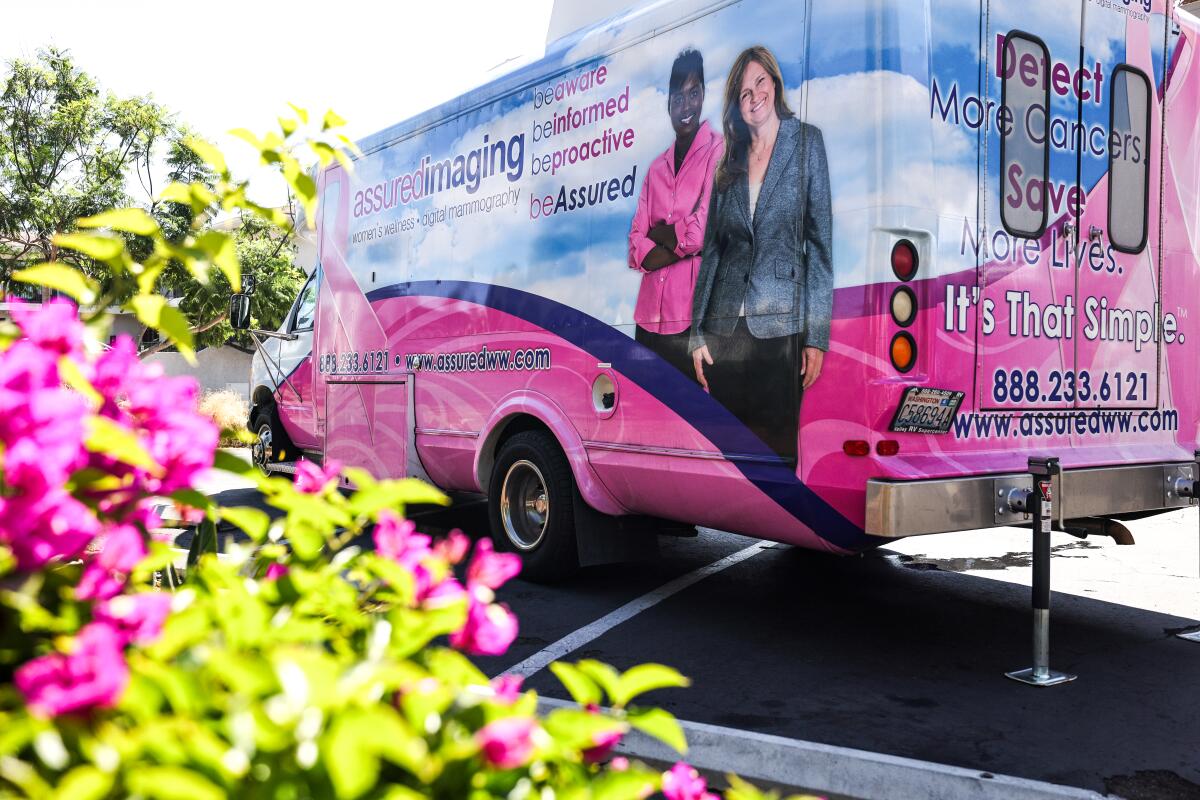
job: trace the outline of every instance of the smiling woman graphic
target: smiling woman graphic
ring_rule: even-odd
[[[726,83],[723,114],[725,152],[717,172],[692,312],[691,365],[699,383],[781,457],[796,461],[800,395],[820,377],[824,353],[828,349],[832,307],[832,225],[830,179],[821,131],[796,119],[785,99],[782,72],[771,51],[757,45],[742,52],[734,62]]]
[[[710,195],[716,168],[723,151],[722,137],[701,120],[705,93],[703,57],[697,50],[687,48],[676,57],[669,78],[667,112],[676,135],[673,143],[651,163],[642,187],[630,232],[628,266],[643,273],[635,312],[636,340],[687,375],[692,373],[688,351],[693,293],[699,268]]]

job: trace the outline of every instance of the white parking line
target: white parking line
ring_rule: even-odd
[[[504,673],[528,677],[600,636],[643,611],[706,578],[745,560],[770,547],[773,543],[764,541],[753,545],[673,580],[664,585],[625,604],[614,611],[553,643],[511,668]]]

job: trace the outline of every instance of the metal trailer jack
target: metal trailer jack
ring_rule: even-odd
[[[1195,457],[1197,467],[1194,479],[1178,478],[1174,487],[1175,492],[1178,496],[1190,498],[1193,505],[1200,497],[1200,451],[1196,451]],[[1193,642],[1200,643],[1200,630],[1176,634],[1178,638]],[[1197,541],[1200,542],[1200,536]]]
[[[1008,503],[1012,511],[1032,514],[1033,548],[1032,603],[1033,607],[1033,667],[1005,673],[1008,678],[1034,686],[1051,686],[1076,680],[1076,675],[1050,670],[1049,663],[1050,563],[1050,534],[1053,524],[1053,479],[1061,470],[1058,458],[1030,458],[1028,463],[1032,482],[1032,489],[1015,489],[1009,494]]]

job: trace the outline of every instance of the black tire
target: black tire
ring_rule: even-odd
[[[504,442],[495,459],[490,480],[488,504],[492,538],[498,550],[520,554],[523,564],[521,578],[534,582],[556,582],[571,576],[579,567],[574,512],[575,482],[567,459],[553,436],[546,431],[534,430],[517,433]]]
[[[268,473],[267,464],[278,463],[286,459],[295,460],[297,456],[291,442],[279,421],[277,411],[274,405],[270,404],[257,409],[251,418],[251,433],[256,435],[256,440],[251,449],[252,461],[264,473]]]

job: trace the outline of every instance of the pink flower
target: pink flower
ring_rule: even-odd
[[[450,635],[450,642],[453,647],[472,655],[500,655],[506,652],[518,634],[518,620],[505,605],[481,602],[471,594],[469,600],[467,619],[463,627]]]
[[[25,698],[31,712],[39,716],[48,717],[100,707],[110,707],[118,701],[128,682],[129,672],[122,651],[122,636],[107,623],[93,622],[82,629],[72,642],[70,654],[52,653],[24,664],[15,672],[15,684]]]
[[[533,735],[535,728],[534,720],[523,717],[512,717],[495,721],[487,725],[476,733],[475,738],[481,749],[484,759],[489,763],[501,769],[512,769],[525,765],[531,759],[534,750]]]
[[[462,601],[468,593],[453,576],[448,576],[438,583],[431,585],[428,571],[423,567],[419,567],[417,571],[418,582],[417,601],[427,608],[440,608]]]
[[[596,734],[593,737],[593,746],[582,751],[585,763],[597,763],[605,761],[611,754],[613,750],[623,737],[623,732],[618,729]]]
[[[266,581],[275,581],[288,574],[289,569],[288,565],[278,562],[273,562],[268,566],[263,579]]]
[[[413,571],[431,552],[429,536],[415,533],[415,525],[412,521],[403,519],[389,509],[380,512],[373,534],[374,541],[377,553],[398,563]]]
[[[328,483],[337,479],[340,474],[342,467],[341,463],[335,460],[329,460],[321,467],[306,459],[302,459],[297,465],[295,476],[295,487],[300,492],[310,494],[317,494],[324,490]]]
[[[623,772],[628,770],[630,765],[628,758],[621,756],[617,756],[612,758],[608,765],[609,769],[616,772]]]
[[[18,299],[12,299],[11,316],[26,338],[46,350],[58,355],[81,354],[85,327],[79,317],[75,304],[62,298],[53,298],[41,306],[30,305]]]
[[[159,637],[163,625],[170,611],[171,597],[168,593],[151,591],[128,595],[119,595],[96,605],[93,614],[95,620],[109,625],[119,633],[124,641],[144,646],[152,643]]]
[[[75,593],[78,600],[101,600],[110,598],[120,593],[124,588],[128,575],[147,554],[145,543],[141,532],[133,525],[124,524],[111,527],[101,543],[101,550],[87,564]]]
[[[88,508],[60,488],[35,498],[20,497],[0,499],[0,540],[7,542],[13,551],[19,570],[32,571],[55,559],[69,559],[77,557],[100,531],[100,524]]]
[[[470,540],[460,529],[454,529],[443,539],[434,544],[434,553],[451,564],[459,564],[465,557],[470,547]]]
[[[495,553],[491,540],[484,538],[476,544],[475,553],[467,572],[467,583],[469,590],[481,585],[493,590],[500,588],[506,582],[520,572],[521,564],[518,555],[506,553]]]
[[[524,678],[520,675],[502,675],[491,680],[490,685],[494,692],[497,701],[509,706],[520,698]]]
[[[671,769],[662,775],[662,792],[666,800],[719,800],[718,796],[707,791],[706,780],[700,776],[696,769],[683,762],[678,762]]]

